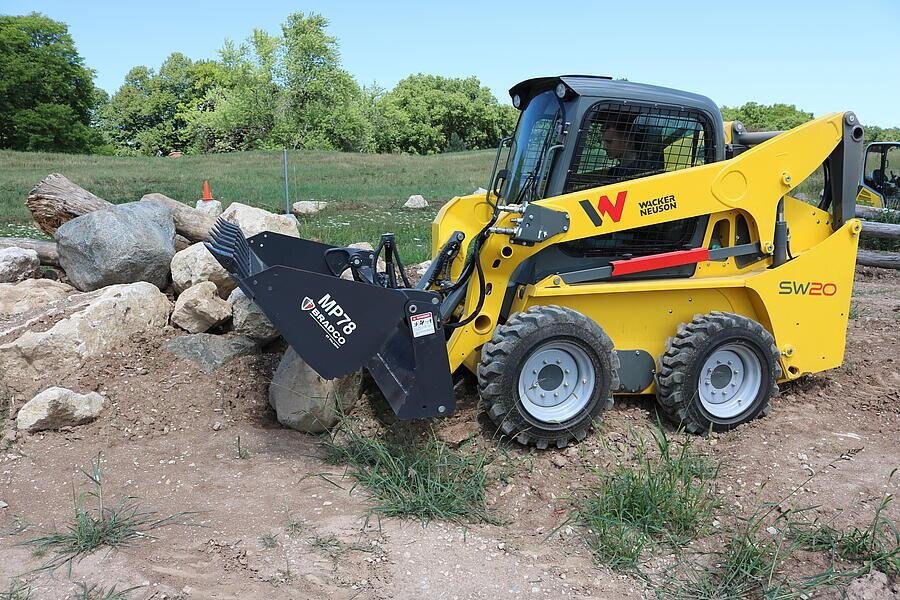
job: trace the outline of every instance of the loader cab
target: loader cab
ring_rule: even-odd
[[[706,97],[677,90],[602,77],[577,75],[526,80],[509,90],[513,104],[521,113],[512,141],[506,167],[500,174],[501,182],[494,187],[507,202],[534,200],[694,166],[724,159],[725,146],[722,119],[718,107]]]
[[[506,168],[498,173],[494,188],[508,204],[531,201],[697,166],[725,158],[723,123],[719,109],[709,98],[672,89],[603,77],[580,75],[533,79],[518,84],[509,91],[514,105],[522,112],[511,143]],[[559,264],[595,266],[625,257],[633,257],[699,246],[703,242],[708,216],[674,221],[555,245],[538,254],[530,267],[535,270],[529,279],[537,279],[556,270]],[[659,272],[650,277],[691,276],[694,266],[687,266],[672,272]]]

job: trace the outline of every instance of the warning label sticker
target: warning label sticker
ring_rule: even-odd
[[[434,321],[432,312],[410,315],[410,323],[413,336],[417,338],[435,333]]]

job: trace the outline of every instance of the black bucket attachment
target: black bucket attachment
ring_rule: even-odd
[[[433,292],[408,288],[392,289],[366,281],[374,270],[374,253],[342,248],[266,231],[246,239],[239,227],[219,218],[205,244],[214,257],[230,274],[244,293],[256,303],[300,357],[323,378],[333,379],[367,367],[399,418],[408,419],[448,415],[455,408],[445,335],[439,319],[439,296]],[[355,280],[341,279],[340,274],[352,265]]]

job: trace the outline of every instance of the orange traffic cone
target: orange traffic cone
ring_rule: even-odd
[[[206,201],[210,201],[214,200],[213,195],[212,197],[210,185],[208,180],[203,180],[203,187],[202,196],[201,200]]]

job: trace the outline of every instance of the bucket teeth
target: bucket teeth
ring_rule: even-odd
[[[240,279],[246,279],[254,274],[258,269],[255,261],[246,239],[239,227],[220,218],[211,229],[209,236],[204,245],[216,259],[234,276]]]

